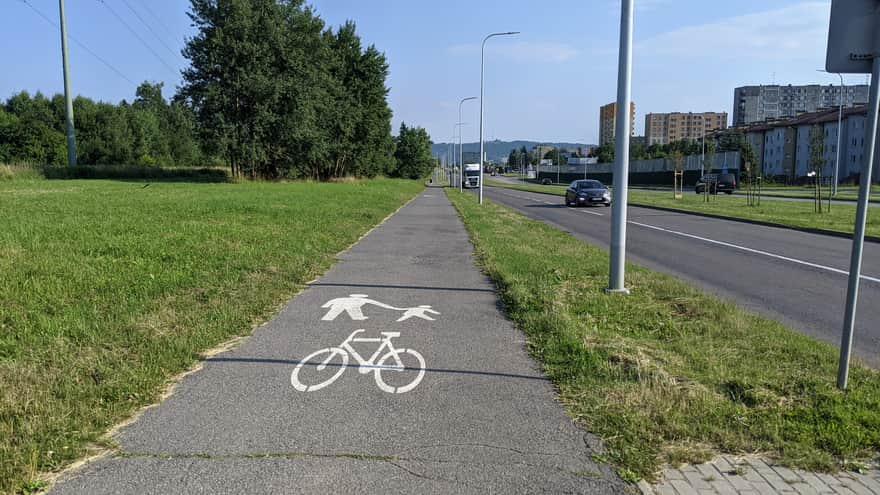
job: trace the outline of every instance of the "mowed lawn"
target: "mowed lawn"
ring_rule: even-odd
[[[847,204],[833,203],[830,213],[815,214],[813,202],[807,201],[788,201],[777,198],[763,198],[759,206],[748,206],[746,196],[719,194],[710,196],[710,201],[705,203],[705,197],[692,192],[683,194],[683,199],[674,199],[672,191],[666,192],[635,189],[631,188],[628,193],[628,203],[633,206],[659,207],[777,224],[796,228],[817,229],[852,234],[854,228],[856,207],[854,203]],[[543,185],[531,183],[517,184],[495,181],[487,181],[486,185],[555,195],[560,196],[560,202],[564,201],[566,186],[556,185]],[[872,205],[867,212],[866,235],[880,237],[880,209]],[[827,207],[827,202],[822,205]]]
[[[249,183],[229,184],[27,180],[0,182],[0,493],[39,489],[39,472],[51,471],[88,452],[108,428],[156,399],[170,378],[195,364],[201,352],[236,336],[247,335],[255,325],[272,315],[282,303],[333,263],[334,257],[423,188],[421,182],[382,179],[336,183]]]

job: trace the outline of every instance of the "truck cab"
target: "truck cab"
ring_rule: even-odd
[[[477,162],[472,164],[465,164],[463,180],[462,184],[464,188],[474,188],[479,187],[481,178],[481,166]]]

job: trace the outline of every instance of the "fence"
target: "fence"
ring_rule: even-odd
[[[553,182],[567,183],[574,180],[587,178],[599,180],[607,184],[612,184],[613,164],[609,163],[597,164],[560,166],[558,172],[555,166],[540,166],[538,179],[550,178]],[[672,159],[632,160],[629,167],[629,182],[634,185],[671,185],[673,181],[673,174],[675,170],[675,164]],[[739,176],[740,156],[739,152],[735,151],[714,154],[712,172],[731,173]],[[684,158],[683,168],[685,185],[694,185],[702,173],[701,161],[702,155],[690,155]]]

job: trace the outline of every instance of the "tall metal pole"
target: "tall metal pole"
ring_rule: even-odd
[[[75,167],[77,164],[73,105],[69,79],[69,72],[67,40],[65,10],[64,5],[64,0],[59,0],[59,6],[63,71],[63,76],[65,96],[66,120],[66,134],[68,161],[69,167]]]
[[[862,256],[873,166],[879,157],[875,149],[878,130],[878,112],[880,112],[880,35],[876,35],[874,43],[874,53],[868,112],[868,123],[865,144],[865,154],[866,160],[863,164],[860,176],[860,184],[847,291],[845,315],[840,354],[837,384],[841,390],[847,389],[849,366],[856,315],[856,311],[861,273]],[[876,22],[880,22],[880,15],[875,15]]]
[[[480,164],[479,179],[479,204],[483,204],[483,163],[484,149],[483,130],[484,124],[483,120],[484,106],[484,57],[485,45],[488,40],[493,37],[519,34],[519,32],[500,32],[490,34],[483,39],[481,46],[480,91],[480,126],[479,130],[480,138],[480,147],[478,160]]]
[[[632,117],[630,112],[632,64],[633,0],[621,0],[621,14],[617,106],[615,160],[613,183],[614,197],[612,213],[609,286],[605,292],[629,294],[624,285],[625,269],[628,175],[629,161],[630,123]]]
[[[833,186],[832,195],[835,196],[838,194],[839,177],[839,167],[841,152],[842,117],[844,102],[844,93],[845,87],[842,74],[838,73],[841,85],[840,84],[839,112],[837,134],[837,152],[833,172]]]
[[[463,165],[463,146],[461,132],[461,128],[459,128],[459,163]],[[462,110],[462,105],[464,102],[477,99],[477,97],[468,97],[461,99],[459,106],[459,126],[462,122],[462,118],[461,114]],[[460,191],[463,191],[463,187],[460,183]],[[482,176],[480,176],[480,180],[482,180]]]

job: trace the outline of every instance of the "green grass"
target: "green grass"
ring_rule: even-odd
[[[582,242],[567,233],[535,221],[488,201],[479,208],[471,195],[449,194],[470,234],[481,264],[496,284],[508,316],[527,334],[530,350],[555,384],[571,416],[605,441],[608,450],[599,458],[613,464],[626,479],[652,478],[662,464],[707,461],[715,452],[765,453],[788,465],[814,470],[834,470],[874,456],[880,446],[880,375],[859,365],[852,369],[850,391],[844,394],[835,388],[837,352],[830,346],[785,328],[780,323],[746,312],[668,276],[630,265],[626,277],[631,296],[607,295],[608,253]]]
[[[234,184],[138,183],[91,180],[27,180],[0,182],[0,390],[0,493],[25,492],[41,486],[40,473],[56,470],[84,454],[113,425],[156,399],[169,378],[194,365],[201,352],[237,336],[249,334],[253,326],[269,317],[285,301],[332,264],[336,254],[423,188],[421,181],[380,180],[333,183],[247,183]]]
[[[680,200],[673,199],[671,190],[667,193],[630,188],[628,196],[629,204],[635,206],[655,206],[691,212],[697,212],[750,220],[768,222],[791,227],[817,229],[852,234],[854,227],[856,205],[833,203],[831,213],[814,214],[813,203],[779,200],[763,199],[760,206],[748,206],[744,196],[720,194],[711,196],[711,202],[704,202],[704,196],[686,192]],[[513,184],[495,181],[486,181],[486,185],[565,196],[566,185]],[[880,215],[875,207],[870,207],[866,227],[866,234],[880,237]]]

